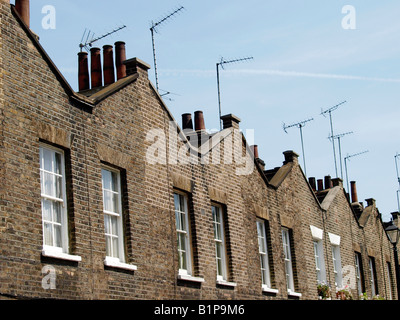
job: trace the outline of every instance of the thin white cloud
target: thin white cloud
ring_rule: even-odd
[[[224,73],[229,75],[262,75],[273,76],[292,77],[311,78],[326,79],[349,80],[365,81],[382,82],[387,82],[400,83],[400,79],[394,78],[369,77],[365,76],[349,75],[336,74],[322,73],[300,72],[296,71],[291,71],[268,69],[234,69],[232,70],[225,70]],[[162,73],[166,76],[173,76],[190,75],[198,77],[211,76],[215,76],[216,71],[212,70],[188,69],[184,69],[176,70],[168,69],[170,70],[163,70]]]

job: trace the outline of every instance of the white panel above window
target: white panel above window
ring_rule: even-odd
[[[340,246],[340,241],[341,237],[337,235],[331,233],[327,233],[329,234],[329,238],[332,245]]]
[[[323,230],[311,225],[310,226],[311,232],[313,239],[318,240],[323,240]]]

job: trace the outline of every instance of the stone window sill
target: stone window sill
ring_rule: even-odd
[[[293,292],[295,291],[288,290],[288,295],[294,297],[299,297],[299,299],[302,295],[301,293]]]
[[[262,291],[268,293],[276,294],[280,291],[278,289],[274,289],[266,286],[264,284],[262,287]]]
[[[205,281],[204,278],[200,277],[195,277],[190,275],[180,274],[179,273],[178,278],[179,280],[183,280],[188,281],[202,283]]]
[[[81,257],[76,255],[72,255],[56,251],[48,249],[43,249],[42,252],[42,256],[52,258],[58,259],[71,261],[76,262],[81,262],[82,260],[82,258]]]
[[[120,262],[119,259],[115,259],[107,257],[106,257],[104,261],[104,265],[109,267],[122,269],[131,271],[135,271],[137,270],[137,266],[125,263]]]
[[[216,283],[219,285],[231,287],[236,287],[237,285],[238,284],[234,282],[230,282],[225,280],[218,279],[217,278]]]

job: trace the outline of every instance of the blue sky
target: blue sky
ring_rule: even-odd
[[[303,129],[305,149],[307,176],[321,179],[326,175],[336,176],[332,146],[328,138],[330,131],[329,118],[322,117],[321,112],[343,101],[348,101],[332,113],[335,134],[354,132],[341,139],[343,157],[368,150],[366,154],[351,158],[348,164],[349,180],[357,181],[359,201],[374,197],[385,221],[390,220],[390,213],[398,210],[396,192],[398,188],[394,157],[400,150],[399,132],[400,70],[400,3],[396,1],[356,0],[340,0],[320,1],[316,0],[212,1],[167,0],[123,1],[31,0],[31,29],[40,36],[41,43],[73,88],[77,91],[77,55],[83,32],[89,28],[97,37],[125,24],[127,28],[97,43],[99,47],[121,40],[127,43],[127,58],[138,57],[153,66],[150,25],[181,6],[186,9],[160,27],[155,37],[160,90],[172,92],[165,101],[179,124],[182,113],[203,110],[207,129],[219,128],[215,64],[223,57],[227,60],[252,56],[254,61],[229,65],[220,73],[222,114],[232,113],[241,118],[241,129],[255,129],[255,143],[259,145],[259,153],[268,168],[280,166],[283,160],[282,151],[293,150],[300,154],[299,162],[303,164],[299,130],[295,127],[284,133],[282,126],[313,118]],[[42,7],[51,4],[56,10],[56,28],[47,30],[42,27]],[[341,10],[346,4],[355,7],[356,29],[343,29],[341,20],[347,16]],[[148,73],[154,84],[154,68]],[[337,149],[338,176],[341,175]]]

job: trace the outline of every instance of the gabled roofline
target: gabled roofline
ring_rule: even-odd
[[[97,104],[124,87],[135,81],[138,77],[137,73],[122,79],[102,89],[93,95],[88,97],[74,91],[68,82],[54,63],[40,43],[38,37],[25,23],[15,8],[15,6],[11,4],[11,11],[14,16],[26,34],[56,77],[73,104],[77,107],[87,112],[92,113],[93,109]]]

